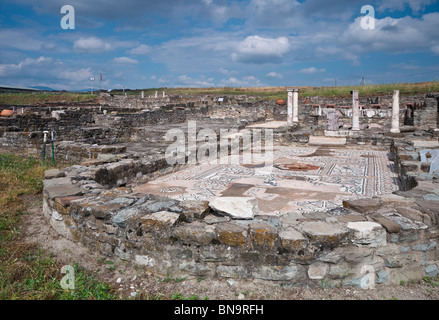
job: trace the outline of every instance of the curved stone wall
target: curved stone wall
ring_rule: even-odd
[[[132,179],[147,175],[160,174],[172,169],[156,165],[163,162],[159,159],[149,163],[151,170],[145,170],[145,163],[127,160],[91,167],[73,166],[62,171],[50,170],[44,183],[43,213],[53,227],[66,238],[76,241],[107,256],[114,257],[142,266],[157,275],[239,278],[255,278],[288,283],[293,285],[326,286],[354,286],[362,288],[372,288],[377,285],[422,279],[426,276],[438,275],[438,228],[439,202],[434,200],[438,195],[437,175],[414,177],[418,182],[413,189],[375,198],[345,201],[340,210],[302,214],[292,213],[277,217],[256,215],[253,219],[234,219],[206,201],[179,201],[152,195],[136,194],[124,185]],[[102,172],[112,177],[111,189],[103,185]],[[393,149],[396,158],[401,147]]]

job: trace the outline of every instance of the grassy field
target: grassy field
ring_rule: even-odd
[[[432,82],[412,83],[402,83],[356,86],[324,87],[296,87],[300,89],[300,97],[322,96],[323,97],[351,97],[350,90],[359,90],[360,96],[375,96],[392,94],[393,90],[400,90],[401,95],[425,94],[431,92],[439,92],[439,81],[430,81]],[[285,99],[287,87],[252,87],[248,88],[234,87],[217,87],[215,88],[156,88],[129,90],[113,90],[111,94],[120,95],[124,94],[131,95],[140,95],[143,90],[146,96],[154,95],[157,90],[159,97],[164,90],[169,95],[247,95],[256,97],[260,99],[270,100]],[[0,104],[13,105],[31,105],[45,103],[70,103],[92,101],[98,96],[87,93],[51,93],[0,93]]]
[[[0,93],[0,104],[13,105],[32,105],[48,103],[76,103],[81,102],[92,101],[98,97],[95,93],[94,95],[83,93],[58,93],[38,92],[33,93]]]
[[[86,272],[79,265],[75,263],[75,290],[64,290],[61,286],[61,279],[65,276],[61,272],[62,265],[57,262],[52,254],[43,250],[36,245],[27,243],[23,240],[22,227],[22,218],[28,214],[27,210],[33,201],[41,201],[42,193],[42,182],[44,175],[44,171],[48,166],[43,166],[40,162],[33,158],[0,153],[0,285],[0,300],[54,300],[115,299],[116,295],[108,284],[98,281],[93,275]]]

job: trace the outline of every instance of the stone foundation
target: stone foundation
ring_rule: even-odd
[[[124,161],[89,167],[74,166],[51,175],[44,182],[44,214],[54,229],[68,239],[78,242],[109,257],[115,257],[143,267],[153,273],[159,275],[236,278],[248,279],[255,278],[301,286],[351,286],[367,289],[378,285],[420,280],[425,276],[434,276],[438,274],[438,220],[439,208],[437,200],[428,200],[438,196],[437,174],[422,180],[417,175],[410,175],[417,187],[370,199],[346,200],[340,210],[302,214],[292,213],[279,216],[256,216],[252,219],[234,219],[206,201],[177,201],[163,196],[135,194],[126,184],[132,177],[141,178],[143,182],[174,169],[157,158],[148,165],[133,161]],[[402,159],[405,151],[395,140],[392,145],[393,158]],[[396,161],[402,177],[408,174],[401,161]],[[115,177],[110,184],[107,177]]]

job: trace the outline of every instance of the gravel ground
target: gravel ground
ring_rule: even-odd
[[[96,274],[97,278],[113,285],[123,299],[172,299],[183,298],[187,299],[232,300],[373,300],[439,300],[439,286],[423,281],[401,285],[381,285],[369,290],[342,287],[332,288],[313,288],[289,287],[281,284],[261,280],[213,279],[190,277],[183,279],[157,277],[118,259],[113,260],[90,250],[80,244],[68,240],[62,237],[53,230],[43,217],[40,200],[36,200],[24,222],[26,241],[40,244],[41,248],[53,253],[62,264],[71,265],[77,263],[82,267]],[[60,272],[60,281],[63,276]]]

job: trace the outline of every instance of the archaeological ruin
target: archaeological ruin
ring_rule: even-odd
[[[63,170],[52,169],[45,172],[42,212],[50,225],[60,234],[106,256],[127,261],[158,275],[259,279],[297,286],[351,286],[366,289],[381,285],[396,284],[439,274],[439,128],[439,94],[402,95],[396,90],[392,95],[362,96],[353,91],[344,98],[335,97],[301,96],[299,89],[291,88],[285,92],[285,100],[264,100],[248,95],[173,95],[160,92],[154,96],[101,94],[98,101],[74,104],[50,104],[35,106],[14,106],[12,115],[0,117],[0,149],[31,154],[41,159],[44,145],[45,160],[70,164]]]

